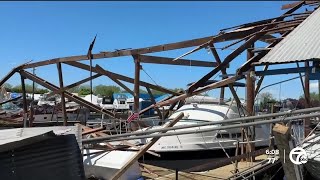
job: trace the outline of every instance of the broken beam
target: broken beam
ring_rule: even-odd
[[[117,172],[116,173],[116,174],[110,179],[115,180],[119,179],[122,174],[131,167],[131,165],[141,157],[146,151],[160,139],[160,137],[157,137],[153,138],[137,152],[137,154],[133,157]],[[180,113],[177,117],[172,120],[169,124],[162,128],[165,128],[163,129],[174,126],[176,123],[184,117],[184,113]],[[166,130],[164,130],[161,134],[166,132]]]

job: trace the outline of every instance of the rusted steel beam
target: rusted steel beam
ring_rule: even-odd
[[[150,97],[151,102],[155,105],[156,103],[155,99],[151,91],[147,86],[146,89]],[[162,117],[162,114],[159,108],[157,107],[153,108],[156,110],[161,121]]]
[[[24,110],[23,121],[24,127],[27,127],[27,122],[26,124],[27,120],[28,108],[26,96],[25,80],[25,79],[22,74],[20,70],[21,82],[22,91],[23,103],[23,112]]]
[[[272,28],[265,31],[260,31],[249,35],[234,42],[222,48],[222,50],[226,49],[247,39],[248,39],[253,36],[260,33],[276,33],[280,30],[284,30],[283,29],[297,26],[302,22],[303,22],[304,18],[303,20],[296,20],[284,22],[282,21],[280,25],[279,22],[275,22],[266,24],[267,25],[278,25],[274,28]],[[256,27],[262,27],[266,25],[264,25],[260,25]]]
[[[255,97],[254,93],[255,85],[254,80],[251,76],[251,73],[255,71],[254,67],[251,67],[251,69],[249,69],[249,72],[246,77],[246,86],[247,90],[246,91],[247,107],[247,111],[251,117],[252,116],[254,115],[254,108],[253,110],[254,104],[254,97]],[[250,60],[254,55],[250,50],[247,50],[247,59]],[[252,47],[254,46],[253,44]]]
[[[110,76],[108,77],[112,80],[125,90],[132,95],[134,95],[134,92],[120,81],[117,79]]]
[[[119,179],[124,172],[130,168],[132,164],[136,162],[146,151],[160,139],[160,137],[156,137],[154,138],[153,138],[137,152],[137,154],[130,159],[125,165],[110,178],[111,180],[115,180]],[[170,123],[165,126],[164,128],[172,127],[173,126],[180,120],[184,117],[184,114],[182,113],[180,113],[177,117],[173,119]],[[160,133],[166,133],[166,130],[164,130],[164,131]]]
[[[248,39],[245,43],[228,55],[224,60],[224,61],[211,71],[208,73],[198,81],[196,83],[189,87],[188,92],[189,93],[191,93],[200,86],[208,80],[219,71],[224,68],[228,64],[235,58],[245,50],[250,47],[250,45],[256,41],[263,35],[267,32],[264,31],[271,28],[275,25],[270,25],[265,27],[259,32],[261,33],[256,34]]]
[[[113,118],[117,118],[117,116],[113,113],[107,110],[93,104],[77,96],[65,91],[64,93],[67,98],[75,102],[96,112],[100,112],[105,114]],[[58,91],[59,88],[56,86],[43,79],[28,72],[23,70],[20,70],[20,73],[25,77],[35,82],[48,89],[52,91]]]
[[[286,4],[281,7],[282,10],[289,9],[294,7],[300,3],[302,2],[293,2],[295,3]],[[311,5],[317,3],[319,3],[319,1],[305,1],[303,2],[307,5]]]
[[[104,75],[110,77],[112,77],[119,80],[131,83],[134,83],[134,79],[115,73],[108,71],[104,69],[98,65],[95,66],[97,67],[92,67],[92,71],[96,73]],[[146,87],[148,87],[152,89],[171,94],[178,95],[180,94],[169,90],[164,88],[160,86],[155,85],[142,81],[140,81],[140,85]],[[87,65],[82,63],[76,62],[68,62],[64,64],[67,64],[76,67],[81,68],[79,69],[89,70],[90,67]]]
[[[139,103],[140,87],[140,72],[141,68],[139,56],[133,56],[135,66],[135,70],[134,87],[134,104],[133,111],[136,113],[140,112],[139,111]]]
[[[61,104],[63,119],[64,120],[63,123],[64,126],[67,126],[67,116],[66,112],[65,99],[64,91],[63,90],[60,94],[61,98]],[[63,81],[62,68],[61,63],[57,63],[57,67],[58,71],[59,81],[60,89],[63,89],[64,88]]]
[[[228,86],[236,102],[238,107],[242,106],[241,105],[241,102],[232,84],[228,84]],[[214,46],[214,44],[212,44],[208,47],[210,47],[210,50],[218,64],[221,64],[222,63],[218,53],[217,52]],[[223,75],[227,75],[226,68],[222,68],[221,70],[222,74]],[[224,77],[223,79],[225,79]],[[223,86],[222,88],[224,88]]]
[[[310,94],[310,84],[309,77],[309,73],[307,70],[305,73],[305,82],[304,80],[305,84],[304,83],[305,87],[305,95],[308,106],[307,108],[311,107]],[[308,69],[309,69],[309,61],[305,61],[305,68]]]
[[[304,22],[301,20],[297,21],[296,21],[292,23],[287,23],[279,25],[274,28],[263,31],[257,32],[249,35],[230,44],[222,48],[222,50],[226,49],[240,42],[250,38],[251,37],[258,34],[263,33],[273,33],[271,34],[277,33],[285,29],[286,31],[286,29],[298,26],[301,22]]]
[[[92,134],[90,133],[95,133],[101,131],[105,129],[105,127],[100,127],[95,129],[85,130],[86,131],[82,132],[82,136],[85,135]]]
[[[140,115],[144,113],[152,108],[156,108],[158,103],[160,103],[168,100],[174,97],[174,95],[170,95],[172,96],[169,96],[166,98],[162,100],[156,104],[151,105],[148,107],[140,111],[139,114]]]
[[[237,80],[243,77],[241,76],[231,76],[233,77],[229,77],[218,82],[213,83],[198,89],[191,93],[186,93],[175,97],[158,103],[157,104],[158,107],[164,106],[172,104],[176,102],[184,99],[191,96],[200,94],[201,93],[217,88],[228,85],[228,84],[233,83]]]
[[[298,13],[284,14],[281,16],[276,17],[262,20],[248,23],[235,26],[227,28],[222,29],[219,31],[223,31],[237,28],[239,29],[246,28],[250,28],[255,26],[262,25],[269,23],[271,23],[274,19],[279,18],[283,18],[292,16],[297,15],[311,14],[314,11],[308,11],[306,12]]]
[[[249,60],[244,63],[237,71],[237,74],[241,74],[249,69],[250,69],[251,65],[253,65],[253,63],[258,61],[267,54],[268,51],[263,51],[259,53],[254,56]],[[281,42],[282,39],[279,40],[281,41],[275,41],[267,46],[266,48],[272,48],[277,44],[280,42]],[[291,32],[292,31],[288,31],[284,33],[281,37],[283,37],[283,38]]]
[[[256,41],[270,29],[274,27],[276,25],[268,25],[266,26],[253,36],[248,39],[245,43],[235,50],[225,58],[225,60],[214,69],[210,72],[207,74],[197,82],[188,88],[188,93],[191,93],[196,89],[202,84],[204,83],[219,71],[226,65],[228,64],[235,58],[251,45],[253,43]],[[303,3],[300,3],[300,4],[291,9],[285,13],[284,14],[284,15],[289,14],[293,12],[302,6]],[[251,64],[253,60],[251,60],[260,56],[263,57],[262,55],[263,53],[258,54],[260,55],[255,56],[248,61],[247,62],[246,64]],[[275,19],[271,22],[274,22],[285,19],[283,18],[285,17],[280,17]],[[273,43],[268,46],[272,47],[277,43]],[[283,34],[286,35],[286,34],[287,33]]]
[[[66,91],[72,88],[80,85],[91,80],[92,79],[98,78],[99,77],[103,75],[100,74],[96,74],[91,77],[89,77],[74,83],[64,87],[63,88],[58,90],[59,91],[53,91],[48,94],[48,98],[49,97],[55,94],[59,94],[63,91]]]
[[[255,94],[254,92],[255,95],[255,99],[259,91],[265,76],[263,76],[265,75],[261,76],[259,80],[255,89]],[[268,63],[267,66],[266,64],[263,70],[265,73],[268,69],[269,65]]]
[[[254,116],[254,104],[255,96],[254,92],[255,88],[255,81],[252,76],[251,78],[251,73],[255,71],[254,67],[251,67],[248,72],[249,72],[246,77],[246,107],[248,114],[248,116]],[[255,128],[253,125],[252,127],[248,127],[244,128],[247,130],[245,132],[247,133],[246,138],[248,142],[250,141],[254,141],[255,139]],[[248,143],[246,147],[246,153],[249,153],[255,150],[255,144],[253,143]],[[247,50],[247,60],[250,60],[254,55],[254,53],[249,50]],[[254,44],[253,45],[252,43],[251,48],[254,48]],[[247,161],[250,161],[250,158],[247,158]],[[248,134],[248,132],[251,132],[251,134]],[[251,159],[254,161],[254,158]],[[248,130],[251,129],[253,130]]]
[[[17,72],[17,69],[15,68],[13,69],[5,76],[0,80],[0,86],[2,86],[10,77],[11,79],[11,76]]]
[[[197,60],[179,59],[179,61],[173,61],[174,58],[161,57],[144,55],[140,55],[140,62],[143,63],[149,63],[160,64],[175,65],[188,66],[205,67],[213,67],[217,66],[217,63],[213,62],[201,61]]]
[[[266,42],[271,43],[276,42],[274,41],[279,41],[283,39],[283,37],[278,37],[280,38],[275,38],[265,39]]]
[[[186,48],[190,47],[199,46],[211,40],[213,43],[234,40],[244,37],[257,31],[256,29],[249,29],[247,30],[233,32],[229,32],[212,36],[208,36],[206,37],[189,40],[166,44],[158,45],[154,46],[135,49],[125,50],[121,50],[110,52],[101,52],[96,54],[92,54],[92,60],[97,59],[109,58],[116,57],[125,56],[129,56],[141,54],[145,54],[165,51]],[[33,63],[25,64],[19,69],[24,69],[54,64],[58,62],[70,62],[77,61],[88,60],[87,55],[76,55],[78,56],[73,56],[57,58],[37,62]]]
[[[163,120],[167,119],[171,111],[173,111],[174,107],[178,104],[178,101],[177,101],[173,103],[172,103],[169,108],[167,112],[164,112],[166,113],[162,116],[164,116]],[[160,121],[162,122],[159,122],[160,125],[165,122]]]

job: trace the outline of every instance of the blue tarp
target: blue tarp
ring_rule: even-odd
[[[22,96],[22,94],[20,93],[12,93],[10,94],[11,98],[11,99],[16,98],[20,96]]]
[[[170,94],[165,94],[163,95],[162,95],[156,98],[155,96],[155,101],[158,102],[170,96]]]

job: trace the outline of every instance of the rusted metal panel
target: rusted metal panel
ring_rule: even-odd
[[[284,63],[297,62],[314,59],[320,59],[320,49],[317,47],[320,47],[320,9],[318,9],[298,26],[285,38],[278,44],[265,56],[261,60],[254,64],[263,64],[267,63],[271,64],[276,63]]]

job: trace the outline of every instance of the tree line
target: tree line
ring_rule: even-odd
[[[261,93],[259,96],[260,101],[259,106],[260,109],[268,109],[270,106],[270,104],[275,104],[277,103],[282,105],[283,107],[291,109],[303,109],[307,107],[307,101],[306,101],[304,96],[300,96],[299,99],[289,98],[283,99],[282,102],[280,102],[273,97],[271,93],[267,92],[263,92],[265,93]],[[310,106],[312,107],[316,107],[320,106],[320,101],[319,94],[315,92],[311,92],[310,95]]]
[[[105,85],[99,84],[101,85],[94,86],[92,90],[92,91],[94,95],[107,96],[112,96],[114,92],[115,93],[124,93],[128,92],[119,88],[121,87],[110,85]],[[68,89],[67,91],[71,93],[78,93],[79,96],[85,96],[90,94],[91,90],[89,85],[81,85]],[[5,88],[7,92],[11,92],[22,93],[22,86],[20,85],[13,86],[8,83],[6,83],[2,86]],[[42,94],[47,93],[50,91],[48,89],[40,88],[35,83],[34,93],[37,94]],[[33,92],[33,88],[32,84],[25,84],[25,88],[27,93],[31,93]],[[160,91],[155,90],[151,90],[152,94],[155,95],[162,95],[166,93],[164,93]],[[181,88],[175,88],[170,90],[177,92],[184,89]],[[148,93],[146,90],[140,89],[140,93]]]

